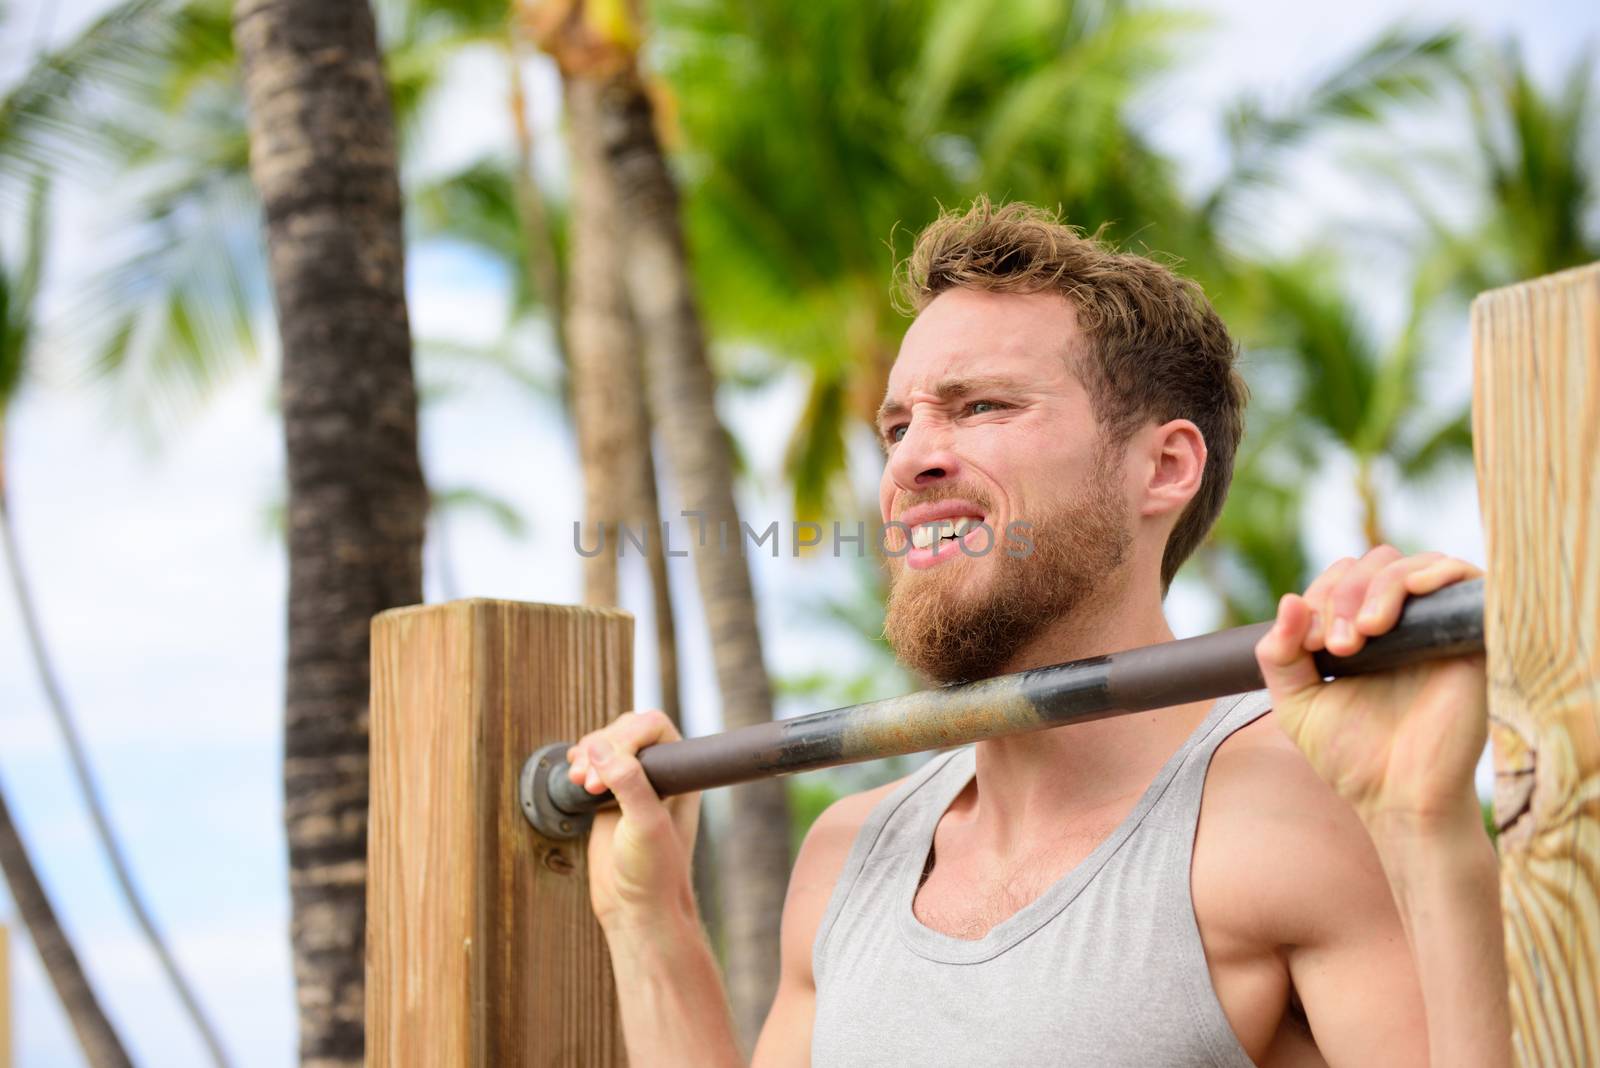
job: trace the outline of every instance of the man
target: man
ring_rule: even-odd
[[[796,861],[782,922],[782,982],[753,1056],[756,1065],[1007,1065],[1502,1064],[1510,1055],[1494,857],[1479,820],[1471,772],[1485,740],[1485,695],[1481,657],[1323,685],[1309,659],[1317,648],[1346,656],[1393,625],[1403,600],[1476,573],[1461,561],[1382,548],[1332,566],[1300,597],[1284,597],[1275,627],[1256,650],[1271,692],[981,742],[934,758],[911,777],[837,802],[815,822]],[[886,634],[902,661],[939,683],[973,679],[1172,639],[1160,607],[1169,582],[1221,510],[1241,429],[1244,398],[1227,332],[1197,288],[1148,259],[1112,252],[1028,206],[979,203],[923,232],[905,271],[915,317],[893,367],[879,422],[886,453],[881,514],[913,531],[910,546],[892,545]],[[659,712],[626,716],[572,748],[573,780],[615,792],[621,811],[597,818],[589,846],[592,901],[609,941],[632,1063],[683,1066],[740,1064],[716,968],[699,926],[688,875],[698,798],[657,799],[632,754],[677,735]],[[982,526],[995,533],[1024,522],[1033,553],[978,552]]]

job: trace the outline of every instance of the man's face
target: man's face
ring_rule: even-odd
[[[885,633],[903,663],[939,682],[963,681],[995,674],[1028,642],[1081,603],[1125,562],[1131,542],[1130,511],[1122,489],[1120,451],[1105,446],[1086,391],[1073,371],[1081,339],[1070,303],[1056,294],[1011,294],[955,289],[936,297],[909,328],[889,380],[878,428],[888,452],[879,492],[883,520],[904,523],[913,530],[911,549],[886,561],[891,583]],[[886,541],[896,553],[904,546],[903,533],[892,527]],[[976,525],[957,536],[961,521]]]

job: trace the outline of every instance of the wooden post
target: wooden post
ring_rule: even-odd
[[[584,842],[545,840],[528,825],[516,801],[516,783],[522,763],[539,744],[575,738],[632,707],[632,616],[619,610],[474,600],[385,611],[373,619],[371,761],[366,1010],[367,1064],[488,1068],[560,1065],[611,1066],[625,1063],[612,976],[603,937],[588,903]]]
[[[1600,669],[1600,263],[1484,294],[1473,305],[1476,461],[1487,548],[1486,632],[1506,943],[1516,1054],[1523,1065],[1600,1064]]]

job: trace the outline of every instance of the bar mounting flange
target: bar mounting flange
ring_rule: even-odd
[[[567,767],[565,754],[571,743],[557,742],[536,750],[523,765],[518,782],[518,798],[520,806],[529,823],[540,833],[549,838],[561,840],[578,838],[587,831],[593,820],[593,811],[577,814],[569,813],[554,804],[549,786],[551,776]]]

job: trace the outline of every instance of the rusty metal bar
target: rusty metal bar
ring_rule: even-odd
[[[639,751],[640,762],[658,795],[670,796],[768,777],[965,744],[975,741],[1246,692],[1264,685],[1253,649],[1272,624],[1265,623],[757,725],[714,735],[651,746]],[[1407,601],[1396,627],[1347,659],[1316,653],[1315,661],[1326,678],[1372,673],[1416,662],[1483,651],[1483,584],[1480,578]],[[564,754],[570,742],[543,747],[525,766],[521,784],[523,808],[537,829],[554,838],[580,834],[595,810],[613,801],[609,793],[593,795],[568,779]]]

